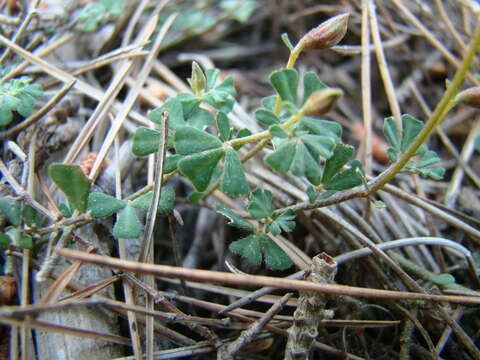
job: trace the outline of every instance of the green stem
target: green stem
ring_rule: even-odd
[[[268,130],[256,134],[245,137],[231,140],[225,143],[228,146],[234,147],[242,145],[249,143],[257,142],[266,139],[271,140],[272,136]],[[303,114],[301,110],[289,118],[289,120],[279,126],[284,130],[286,130],[291,126],[298,122],[301,118]]]
[[[460,87],[464,80],[469,68],[474,61],[477,50],[480,45],[480,20],[477,24],[469,49],[469,50],[456,73],[452,81],[432,114],[419,134],[400,159],[378,177],[373,183],[370,189],[371,193],[381,188],[391,180],[397,174],[402,170],[405,165],[414,155],[440,123],[441,123],[449,111],[456,105],[453,99],[456,95]]]

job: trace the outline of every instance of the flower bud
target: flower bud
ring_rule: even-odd
[[[335,104],[338,98],[343,95],[343,90],[336,88],[325,88],[314,92],[310,95],[305,103],[302,108],[303,115],[310,116],[316,116],[324,114],[331,110]]]
[[[457,94],[454,100],[457,103],[461,102],[476,108],[480,108],[480,86],[476,86],[478,87],[472,87],[462,91]]]
[[[199,65],[194,61],[192,63],[192,74],[190,79],[188,79],[190,85],[195,94],[196,95],[200,94],[201,90],[205,89],[207,84],[207,80],[203,71]]]
[[[306,35],[304,35],[300,41],[300,45],[303,50],[320,49],[329,48],[338,44],[343,38],[347,30],[349,13],[343,13],[327,20],[315,28],[311,29]]]

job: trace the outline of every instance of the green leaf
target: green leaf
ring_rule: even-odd
[[[205,75],[207,80],[207,89],[212,89],[214,88],[219,74],[220,74],[220,70],[218,69],[209,69],[205,71]]]
[[[91,212],[92,217],[97,219],[107,217],[111,215],[124,208],[126,204],[125,202],[112,196],[99,192],[91,192],[88,197],[87,210]]]
[[[253,232],[255,231],[255,227],[250,223],[237,214],[233,211],[224,205],[219,203],[216,207],[216,211],[220,213],[226,217],[230,220],[228,224],[235,227],[248,231]]]
[[[273,270],[285,270],[293,265],[291,260],[289,256],[272,240],[267,236],[263,235],[263,245],[264,259],[267,267]]]
[[[217,85],[214,88],[217,93],[219,92],[224,93],[231,96],[235,95],[236,91],[234,85],[234,80],[232,76],[228,76],[225,78]]]
[[[339,144],[335,147],[333,155],[326,161],[323,173],[321,183],[323,184],[328,183],[331,178],[351,159],[354,153],[353,147],[348,145],[343,144]]]
[[[233,197],[244,195],[248,193],[249,191],[248,185],[243,166],[239,157],[235,150],[229,147],[226,151],[224,161],[224,168],[222,176],[220,185],[220,189],[225,193]]]
[[[383,129],[384,135],[387,141],[396,153],[400,152],[400,142],[401,142],[398,136],[395,120],[393,117],[389,117],[384,119],[384,125]]]
[[[445,172],[445,168],[435,167],[437,168],[421,168],[417,169],[417,172],[421,175],[425,177],[429,177],[435,180],[439,180],[443,179]]]
[[[249,129],[245,128],[242,128],[237,132],[236,137],[237,139],[240,138],[246,137],[252,135],[252,133]],[[233,147],[235,150],[239,150],[243,145],[238,145]]]
[[[33,247],[33,243],[32,238],[28,235],[19,231],[19,230],[13,227],[9,227],[5,233],[10,239],[10,240],[13,245],[23,249],[32,249]]]
[[[255,112],[255,116],[258,122],[268,126],[281,123],[280,122],[280,120],[272,111],[263,109],[259,109]]]
[[[477,135],[474,141],[474,146],[477,152],[480,152],[480,134],[478,135]]]
[[[270,81],[273,87],[276,91],[283,101],[287,101],[295,105],[297,104],[297,94],[298,78],[298,74],[296,70],[290,69],[284,69],[273,72],[270,76]]]
[[[80,166],[76,165],[53,164],[49,166],[48,171],[49,175],[52,180],[66,196],[70,204],[76,209],[81,212],[85,211],[87,204],[88,194],[90,190],[91,184],[90,180],[84,174]]]
[[[0,233],[0,249],[2,249],[8,247],[11,243],[11,241],[9,237],[2,233]]]
[[[450,274],[446,273],[442,273],[444,274],[439,274],[433,277],[431,280],[435,285],[442,287],[449,285],[456,282],[455,278]]]
[[[135,211],[136,210],[127,204],[124,209],[117,215],[117,220],[113,228],[112,235],[116,238],[137,238],[140,236],[142,228]]]
[[[332,137],[317,135],[311,135],[307,134],[300,137],[302,141],[306,144],[309,149],[315,153],[315,155],[320,156],[324,158],[329,158],[332,156],[334,148],[335,148],[336,142]]]
[[[262,237],[259,235],[251,235],[247,237],[233,242],[229,245],[229,249],[233,252],[238,254],[246,258],[256,265],[260,265],[262,260],[262,254],[260,241]]]
[[[197,107],[197,108],[192,110],[192,111],[186,119],[188,123],[188,125],[198,129],[200,130],[204,130],[208,125],[210,125],[213,120],[213,116],[211,112],[207,110]]]
[[[21,205],[20,201],[15,200],[10,197],[0,198],[0,209],[7,218],[12,225],[16,226],[20,226],[21,222]]]
[[[194,186],[196,190],[201,192],[205,191],[209,184],[216,166],[224,154],[224,149],[216,149],[210,151],[192,155],[180,160],[178,164],[180,172],[190,180]]]
[[[378,209],[382,209],[386,208],[386,204],[382,201],[381,200],[377,200],[373,202],[373,205]]]
[[[214,149],[218,148],[222,146],[222,142],[216,137],[210,134],[192,127],[188,126],[179,126],[176,130],[174,139],[175,149],[178,154],[185,155],[193,154],[208,150]]]
[[[195,110],[199,108],[199,104],[201,103],[201,99],[191,94],[183,93],[178,93],[175,98],[179,101],[180,101],[183,111],[183,117],[185,118],[189,118]],[[179,122],[178,125],[186,125]]]
[[[62,215],[67,218],[68,218],[72,217],[73,213],[73,210],[67,205],[69,204],[61,203],[59,206],[59,210]]]
[[[336,142],[340,141],[342,133],[342,127],[337,123],[332,121],[322,120],[310,117],[303,116],[301,120],[302,125],[313,133],[317,135],[327,136],[333,138]]]
[[[293,159],[295,155],[296,145],[295,141],[286,141],[281,143],[275,151],[265,156],[264,160],[270,167],[276,171],[281,172],[286,172],[290,169]]]
[[[296,225],[294,220],[295,218],[295,213],[290,209],[283,212],[273,219],[275,220],[266,226],[266,231],[271,233],[274,235],[279,235],[282,231],[289,232],[293,231]]]
[[[321,170],[318,161],[316,160],[303,142],[298,142],[296,145],[295,155],[290,169],[292,173],[297,176],[305,176],[312,184],[317,185],[320,183],[321,174]]]
[[[189,194],[188,199],[189,202],[194,204],[201,200],[204,196],[205,194],[201,192],[194,191]]]
[[[441,159],[438,156],[434,151],[428,150],[423,155],[417,163],[416,167],[423,168],[432,165],[436,163],[440,162]]]
[[[322,82],[319,78],[316,73],[312,72],[306,72],[303,79],[304,87],[304,97],[303,104],[308,99],[310,95],[316,91],[326,88],[327,88],[327,85]]]
[[[179,99],[177,97],[169,99],[160,107],[153,110],[148,113],[148,118],[152,121],[158,124],[162,125],[162,115],[164,111],[168,111],[169,117],[168,121],[169,125],[169,129],[175,130],[179,126],[185,126],[185,121],[184,114],[182,105]]]
[[[132,142],[132,152],[137,156],[145,156],[157,152],[159,147],[161,135],[159,131],[145,127],[140,127],[135,131]]]
[[[229,140],[231,136],[231,132],[232,130],[230,126],[230,121],[228,117],[225,113],[221,111],[217,113],[216,119],[216,123],[219,134],[220,139],[225,142]]]
[[[281,126],[277,125],[271,125],[268,130],[272,136],[282,138],[287,138],[288,136],[288,134]]]
[[[263,107],[267,110],[273,113],[275,105],[277,96],[275,95],[270,95],[272,96],[265,97],[261,99],[261,103]]]
[[[164,165],[164,174],[167,174],[172,172],[176,170],[178,166],[178,162],[184,157],[183,155],[173,154],[175,155],[171,155],[165,158]]]
[[[272,215],[274,211],[272,200],[272,194],[270,191],[262,189],[255,189],[250,195],[249,200],[247,204],[247,210],[254,219],[260,219],[268,217]]]
[[[310,204],[314,204],[317,199],[318,195],[316,190],[314,186],[311,185],[307,187],[306,193],[308,197],[309,201]]]
[[[402,153],[405,152],[408,147],[414,140],[423,128],[423,122],[418,120],[407,114],[402,115],[402,124],[403,128],[402,139],[400,149]]]
[[[220,3],[220,7],[225,10],[231,12],[234,19],[241,23],[245,23],[250,17],[253,12],[259,5],[256,0],[222,0]]]
[[[41,226],[41,218],[38,212],[32,207],[28,205],[24,205],[22,213],[22,215],[26,224],[31,227],[37,227],[37,228]]]
[[[328,181],[325,185],[325,190],[335,190],[337,191],[349,189],[358,186],[362,184],[362,179],[357,173],[355,168],[351,168],[336,175]]]
[[[173,187],[166,186],[161,188],[161,194],[157,210],[157,214],[162,215],[168,215],[173,209],[175,197],[175,193]],[[140,196],[131,202],[130,206],[134,208],[140,209],[146,212],[148,212],[152,203],[153,191],[151,191]]]

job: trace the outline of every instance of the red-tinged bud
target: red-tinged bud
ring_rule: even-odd
[[[348,21],[349,13],[343,13],[327,20],[315,28],[311,29],[306,35],[304,35],[300,41],[300,45],[303,50],[320,49],[329,48],[335,46],[342,40],[346,33],[348,25]]]
[[[324,114],[328,112],[332,109],[336,102],[339,97],[343,95],[343,90],[336,88],[326,88],[314,92],[311,94],[303,106],[301,112],[302,110],[303,115],[310,116],[318,116]]]
[[[456,95],[455,99],[453,100],[457,103],[461,102],[476,108],[480,108],[480,86],[476,86],[478,87],[472,87],[462,91]]]

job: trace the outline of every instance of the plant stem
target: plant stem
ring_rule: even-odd
[[[433,113],[428,120],[422,130],[400,159],[378,177],[371,185],[370,192],[373,192],[381,188],[386,184],[398,173],[402,170],[404,166],[424,143],[430,135],[442,121],[450,110],[456,105],[453,100],[457,93],[459,88],[463,82],[467,73],[475,58],[477,50],[480,45],[480,20],[477,24],[468,52],[462,62],[451,83],[448,87],[442,98],[436,107]]]
[[[256,142],[266,139],[271,140],[272,136],[268,130],[252,135],[242,138],[234,139],[224,143],[228,146],[232,146],[233,147],[249,143]],[[301,110],[292,116],[291,116],[289,120],[279,126],[284,130],[286,130],[300,120],[303,114]]]

